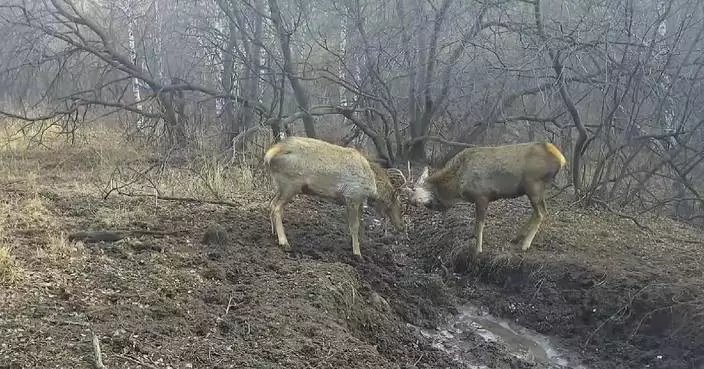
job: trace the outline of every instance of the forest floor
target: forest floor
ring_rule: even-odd
[[[172,171],[150,179],[168,190],[161,195],[206,198],[208,194],[224,193],[222,204],[157,199],[153,196],[134,197],[113,193],[104,199],[105,185],[113,175],[139,177],[138,171],[116,170],[139,155],[124,148],[4,150],[0,167],[0,368],[94,368],[96,351],[91,338],[96,338],[106,368],[466,368],[553,368],[548,364],[515,356],[499,342],[490,342],[473,333],[465,336],[465,357],[476,364],[459,363],[417,330],[442,327],[465,302],[484,307],[490,313],[552,337],[579,354],[588,368],[700,368],[704,360],[704,234],[668,220],[643,220],[653,231],[644,231],[630,221],[608,213],[575,209],[564,195],[549,199],[550,215],[528,252],[520,252],[507,242],[530,213],[526,199],[497,202],[491,205],[485,232],[485,253],[452,267],[461,249],[472,243],[473,207],[465,204],[443,215],[416,208],[407,208],[408,234],[388,232],[367,213],[365,217],[361,251],[366,259],[360,263],[353,258],[342,207],[299,196],[285,209],[284,222],[294,253],[280,251],[269,226],[267,185],[255,186],[256,174],[240,170]],[[119,230],[133,233],[117,241],[86,242],[69,239],[71,233],[92,230]],[[212,230],[220,228],[227,233],[222,239],[212,238]],[[203,178],[207,189],[195,183]],[[134,193],[136,185],[121,191]]]

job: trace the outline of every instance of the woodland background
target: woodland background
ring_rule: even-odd
[[[597,206],[632,217],[647,213],[668,215],[698,223],[704,218],[703,49],[704,9],[696,0],[584,0],[552,1],[530,0],[467,1],[447,0],[116,0],[3,0],[0,9],[0,116],[34,145],[41,145],[43,132],[58,130],[70,142],[83,131],[100,129],[117,130],[123,138],[154,148],[160,162],[202,155],[227,165],[260,167],[262,153],[282,131],[370,149],[404,169],[407,161],[440,164],[463,147],[540,140],[554,141],[568,157],[568,169],[557,179],[561,190],[574,192],[576,203]]]

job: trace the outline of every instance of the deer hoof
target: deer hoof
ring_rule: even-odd
[[[280,243],[279,246],[282,250],[286,252],[290,252],[292,250],[291,246],[287,243]]]

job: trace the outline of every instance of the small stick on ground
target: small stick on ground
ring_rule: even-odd
[[[89,323],[85,322],[66,320],[61,319],[46,318],[41,319],[47,322],[57,324],[74,325],[84,327],[89,327],[90,325]]]
[[[415,362],[413,365],[413,367],[417,367],[418,363],[422,360],[425,354],[424,352]]]
[[[232,303],[234,296],[230,296],[228,302],[228,304],[226,308],[225,313],[222,318],[229,313],[230,309],[233,307],[237,306],[237,304],[232,304]]]
[[[220,324],[219,323],[224,320],[225,316],[229,314],[230,309],[237,306],[239,304],[233,304],[233,302],[234,296],[230,296],[228,302],[227,306],[225,310],[224,314],[216,319],[216,323]],[[217,324],[211,328],[210,332],[206,334],[206,337],[208,337],[213,333],[215,332],[217,328]]]
[[[95,334],[95,333],[91,331],[92,339],[92,345],[95,357],[95,362],[94,362],[96,369],[107,369],[104,365],[102,361],[102,355],[100,347],[100,342],[98,338]]]
[[[119,357],[124,359],[152,369],[157,369],[158,367],[154,365],[138,359],[127,355],[117,354],[115,356]]]
[[[119,191],[117,193],[124,196],[133,197],[145,197],[154,198],[159,200],[172,201],[194,203],[204,203],[217,205],[221,205],[238,208],[242,206],[233,202],[228,201],[212,200],[183,197],[166,196],[162,195],[142,194],[127,193]]]

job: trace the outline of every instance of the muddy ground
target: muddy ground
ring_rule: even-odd
[[[485,253],[453,268],[461,247],[472,241],[472,206],[463,206],[441,215],[418,209],[408,209],[408,235],[388,233],[367,213],[362,243],[363,263],[352,258],[343,208],[308,198],[297,198],[286,210],[284,222],[294,253],[286,254],[276,247],[267,216],[268,192],[261,190],[242,191],[225,199],[234,206],[128,197],[114,194],[104,200],[81,165],[52,162],[51,155],[25,159],[14,175],[0,178],[0,199],[3,205],[2,241],[12,253],[11,270],[0,281],[0,368],[92,368],[96,355],[90,339],[96,335],[106,368],[464,368],[408,324],[433,329],[448,320],[459,305],[468,301],[544,334],[555,336],[575,351],[580,351],[590,368],[699,368],[704,358],[702,321],[702,234],[668,221],[648,223],[658,232],[651,234],[616,216],[576,210],[560,197],[550,200],[551,217],[536,238],[533,249],[525,253],[513,250],[507,241],[529,212],[524,199],[492,204],[485,232]],[[471,361],[493,368],[545,368],[549,366],[516,358],[498,344],[467,336]],[[102,229],[145,232],[113,242],[75,242],[68,237],[71,232]],[[223,239],[204,239],[205,232],[220,226],[228,235]]]
[[[581,353],[585,364],[592,368],[701,368],[704,363],[704,311],[702,286],[704,243],[701,231],[664,219],[642,222],[650,229],[644,230],[629,220],[613,214],[590,210],[577,209],[567,204],[569,200],[561,196],[551,200],[551,216],[527,253],[522,253],[508,241],[531,212],[527,201],[506,201],[492,205],[485,233],[485,252],[475,259],[462,248],[474,240],[466,227],[470,225],[473,208],[457,209],[442,215],[426,213],[416,220],[417,224],[433,224],[433,228],[420,228],[415,233],[418,246],[411,255],[424,263],[423,271],[445,272],[437,259],[438,255],[448,267],[454,266],[461,275],[455,274],[454,288],[460,299],[483,305],[493,314],[553,337]]]

